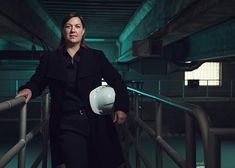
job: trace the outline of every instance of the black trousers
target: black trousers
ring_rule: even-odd
[[[96,168],[97,166],[97,162],[94,156],[96,151],[92,151],[92,146],[89,134],[89,126],[88,119],[85,112],[86,111],[80,110],[76,111],[68,111],[64,112],[64,114],[61,120],[59,141],[62,154],[66,167],[67,168],[93,168],[96,163]]]
[[[67,168],[104,168],[98,158],[103,157],[98,155],[98,153],[95,149],[95,144],[92,144],[93,141],[91,140],[89,124],[88,119],[85,112],[80,111],[80,112],[74,111],[76,112],[70,112],[65,113],[61,120],[60,129],[59,141],[61,154],[63,158],[63,162],[65,163],[66,167]]]
[[[67,168],[89,168],[88,162],[89,148],[89,140],[85,136],[75,132],[66,131],[61,134],[60,139],[61,149],[64,160],[66,167]]]

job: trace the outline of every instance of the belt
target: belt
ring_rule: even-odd
[[[80,109],[77,111],[81,114],[79,115],[84,115],[86,111],[84,110],[86,109]]]
[[[82,115],[86,114],[86,112],[85,108],[77,108],[79,109],[68,110],[64,110],[64,114],[78,114]]]

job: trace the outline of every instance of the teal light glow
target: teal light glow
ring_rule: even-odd
[[[0,39],[0,50],[4,50],[7,44],[7,41],[2,39]]]
[[[105,40],[106,39],[98,38],[86,38],[85,41],[88,42],[104,42]]]
[[[125,40],[134,30],[135,28],[144,18],[151,10],[155,5],[157,1],[158,0],[147,0],[139,9],[132,18],[126,26],[124,30],[119,37],[119,41],[121,42]]]
[[[159,95],[160,96],[156,96],[143,92],[140,91],[132,88],[131,87],[127,87],[128,90],[139,94],[150,98],[154,99],[172,106],[177,107],[184,110],[188,111],[192,111],[193,110],[188,107],[187,106],[186,104],[178,102],[174,102],[168,98],[164,97]]]
[[[85,41],[88,42],[114,42],[117,40],[115,39],[111,39],[97,38],[85,38]]]
[[[135,58],[132,54],[132,50],[130,50],[124,54],[120,57],[118,58],[118,62],[126,62],[134,59]]]
[[[27,1],[30,5],[32,7],[45,23],[47,23],[47,25],[52,31],[52,33],[53,31],[59,40],[61,35],[60,30],[53,20],[48,15],[41,7],[41,6],[38,2],[38,1],[27,0]]]
[[[120,57],[116,60],[119,62],[127,62],[132,60],[136,58],[137,57],[135,57],[131,55],[124,56],[126,55]]]

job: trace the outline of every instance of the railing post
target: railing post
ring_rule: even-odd
[[[136,132],[136,139],[135,143],[136,149],[135,147],[136,152],[135,150],[136,154],[136,168],[141,168],[141,161],[137,150],[139,146],[140,131],[140,127],[137,123]],[[138,119],[139,117],[139,95],[137,94],[135,94],[135,118]]]
[[[23,141],[25,145],[24,146],[20,151],[19,153],[18,162],[18,167],[21,168],[25,168],[25,156],[26,140],[26,133],[27,117],[27,104],[24,104],[21,110],[20,115],[20,130],[19,135],[20,135],[19,137],[20,141]]]
[[[156,140],[158,136],[162,136],[162,104],[161,102],[157,102],[155,103],[156,107],[155,125],[156,135],[155,134],[156,138]],[[157,143],[156,141],[155,145],[156,159],[156,167],[158,168],[162,168],[163,164],[162,149]]]
[[[221,163],[220,159],[221,160],[220,156],[221,150],[221,143],[219,138],[210,128],[209,131],[209,153],[210,153],[208,157],[208,167],[205,168],[220,168],[221,164]]]
[[[185,125],[186,141],[186,167],[189,168],[196,168],[196,148],[195,131],[195,123],[193,117],[186,113],[185,114]]]
[[[47,123],[45,127],[43,127],[42,132],[42,151],[43,149],[42,154],[43,154],[42,161],[42,168],[47,168],[47,162],[48,140],[48,125]],[[40,120],[44,121],[47,121],[48,124],[49,114],[49,94],[47,89],[45,92],[48,92],[43,95],[42,109],[41,113],[42,111],[42,117],[41,115],[42,119]]]

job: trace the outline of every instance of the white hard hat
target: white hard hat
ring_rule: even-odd
[[[108,86],[99,86],[91,91],[89,96],[90,104],[91,107],[94,113],[101,115],[108,114],[113,107],[113,106],[115,99],[115,92],[113,88]]]

